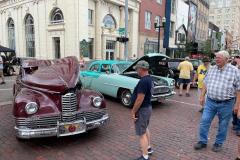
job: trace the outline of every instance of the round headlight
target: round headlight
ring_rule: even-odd
[[[173,81],[169,84],[172,86],[176,85],[175,84],[175,80],[171,80]]]
[[[33,102],[31,102],[27,103],[27,105],[25,107],[25,109],[26,113],[30,115],[30,114],[34,114],[38,111],[38,107],[37,103]]]
[[[93,99],[93,105],[96,107],[100,107],[102,105],[102,101],[103,101],[101,97],[96,97],[94,98]]]

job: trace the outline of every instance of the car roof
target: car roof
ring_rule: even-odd
[[[129,61],[117,60],[99,60],[92,62],[91,66],[92,65],[97,64],[107,64],[111,65],[116,64],[129,64],[133,63]]]

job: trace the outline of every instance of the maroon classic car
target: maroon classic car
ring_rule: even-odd
[[[64,136],[79,134],[101,126],[106,123],[110,117],[106,111],[106,104],[104,98],[100,93],[90,90],[86,90],[82,88],[81,82],[79,79],[79,64],[76,57],[68,57],[63,59],[51,60],[27,60],[22,63],[19,76],[17,78],[13,88],[14,100],[13,112],[16,123],[15,129],[17,138],[24,139],[55,136],[59,137]]]

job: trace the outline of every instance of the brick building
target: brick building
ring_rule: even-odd
[[[140,7],[139,24],[139,55],[137,56],[141,56],[147,53],[154,52],[158,52],[158,29],[155,29],[154,24],[155,21],[157,20],[160,25],[162,24],[161,22],[163,17],[165,16],[165,8],[166,0],[142,0],[141,3]],[[163,45],[163,29],[161,29],[160,32],[161,34],[160,39],[160,48],[162,51]]]

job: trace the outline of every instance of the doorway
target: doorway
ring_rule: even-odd
[[[116,41],[115,43],[115,41],[111,41],[107,40],[106,45],[106,60],[114,60],[115,46]]]
[[[60,41],[60,37],[55,37],[53,38],[54,44],[54,48],[55,58],[57,59],[61,58],[61,54],[60,50],[61,52]]]

